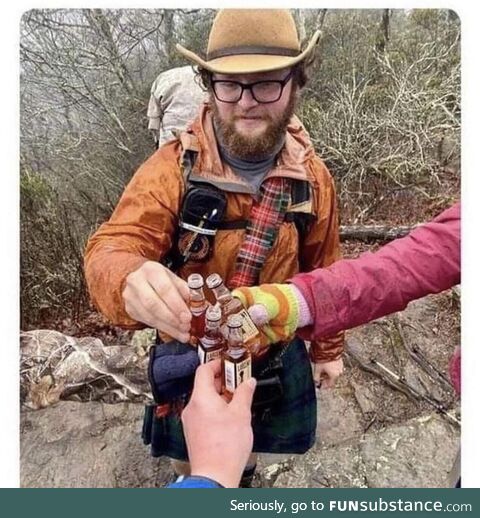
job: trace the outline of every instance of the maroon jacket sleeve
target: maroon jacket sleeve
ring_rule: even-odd
[[[445,211],[432,221],[415,229],[407,236],[389,243],[375,253],[364,253],[359,258],[351,260],[341,260],[326,268],[297,275],[290,280],[303,294],[312,312],[314,324],[300,330],[299,335],[308,339],[331,334],[360,325],[405,308],[409,302],[429,294],[440,292],[460,283],[460,202]]]

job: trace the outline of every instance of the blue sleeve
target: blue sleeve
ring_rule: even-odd
[[[174,483],[169,484],[166,488],[223,488],[223,486],[213,480],[206,477],[194,476],[189,476],[191,477],[186,477]]]

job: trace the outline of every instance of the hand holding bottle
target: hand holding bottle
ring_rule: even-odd
[[[237,487],[251,451],[253,443],[253,433],[251,425],[251,406],[256,383],[255,379],[251,378],[240,385],[236,390],[230,403],[226,402],[220,394],[221,386],[220,378],[221,368],[219,359],[200,366],[197,370],[192,397],[182,413],[182,420],[191,467],[191,475],[207,477],[216,481],[226,487]]]
[[[153,329],[157,329],[182,342],[188,342],[190,324],[192,316],[187,305],[190,297],[188,287],[185,282],[162,265],[153,261],[147,261],[139,268],[127,276],[125,286],[122,295],[127,313],[134,319],[145,324]]]

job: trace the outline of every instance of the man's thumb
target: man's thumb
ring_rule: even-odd
[[[250,410],[256,385],[256,378],[249,378],[249,379],[240,384],[238,388],[236,389],[230,404],[237,407],[242,408],[247,408]]]

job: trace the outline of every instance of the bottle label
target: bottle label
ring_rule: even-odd
[[[222,349],[217,349],[212,351],[206,350],[200,345],[198,348],[198,353],[199,359],[201,364],[207,363],[221,357],[221,355]]]
[[[233,393],[238,386],[244,381],[245,381],[251,377],[251,358],[249,357],[242,361],[238,363],[234,363],[227,360],[224,362],[225,376],[225,387],[229,392]]]
[[[239,363],[236,364],[236,388],[244,381],[245,381],[251,377],[251,359],[249,356],[248,358]]]
[[[242,318],[242,326],[243,338],[245,342],[249,341],[259,335],[259,332],[246,309],[244,309],[239,312],[239,314]]]
[[[215,349],[217,350],[210,351],[206,351],[206,355],[205,353],[206,358],[205,363],[212,361],[221,357],[222,349]]]
[[[235,388],[235,364],[229,361],[225,360],[224,364],[225,382],[225,386],[228,391],[232,393],[234,392]]]
[[[202,346],[200,345],[197,350],[200,363],[201,364],[207,363],[206,362],[206,353]]]
[[[222,348],[217,348],[213,350],[209,350],[212,346],[216,346],[218,342],[217,340],[209,338],[205,336],[200,339],[200,343],[198,349],[198,353],[199,359],[201,364],[209,362],[221,357]]]

